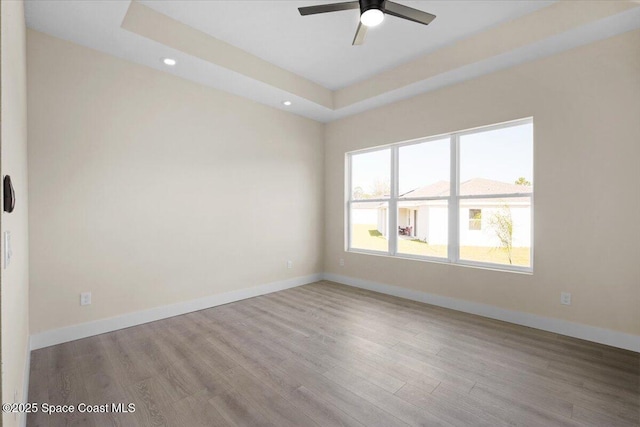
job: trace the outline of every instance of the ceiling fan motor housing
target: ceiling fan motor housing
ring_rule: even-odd
[[[359,0],[361,14],[362,14],[366,11],[372,9],[377,9],[383,11],[384,11],[383,5],[384,7],[385,0]]]

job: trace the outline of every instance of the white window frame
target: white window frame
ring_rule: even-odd
[[[459,194],[460,180],[460,137],[465,135],[474,134],[527,124],[533,124],[532,117],[456,132],[349,152],[345,154],[345,250],[349,252],[387,256],[424,261],[454,264],[458,265],[526,273],[533,273],[534,243],[533,235],[534,219],[534,194],[535,190],[529,193],[495,194],[465,196]],[[508,199],[511,198],[530,198],[531,223],[530,232],[530,255],[529,266],[520,266],[476,261],[460,259],[460,243],[459,239],[460,221],[460,200],[481,199]],[[399,151],[401,147],[439,140],[449,138],[450,148],[450,196],[438,197],[399,198]],[[400,253],[397,251],[398,203],[406,201],[436,201],[439,200],[447,201],[449,210],[448,225],[448,258],[443,258]],[[354,200],[352,192],[352,156],[386,149],[390,149],[391,194],[389,198]],[[388,203],[388,251],[377,251],[351,247],[351,207],[353,203]]]

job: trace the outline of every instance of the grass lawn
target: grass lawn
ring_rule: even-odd
[[[388,252],[388,240],[378,232],[375,225],[361,224],[354,224],[352,231],[352,248]],[[460,258],[466,260],[504,264],[509,264],[508,256],[504,250],[500,248],[483,247],[473,246],[462,246],[460,249]],[[447,258],[447,247],[444,245],[430,245],[422,241],[398,238],[398,253],[425,256]],[[512,261],[513,265],[524,266],[529,266],[530,248],[522,247],[512,248]]]

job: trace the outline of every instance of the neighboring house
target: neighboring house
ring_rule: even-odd
[[[460,241],[462,245],[469,246],[499,247],[500,243],[490,220],[496,215],[506,211],[510,212],[513,224],[513,247],[528,247],[531,243],[531,197],[498,199],[494,198],[460,200]],[[434,200],[430,201],[400,201],[398,212],[398,227],[407,228],[408,237],[418,239],[433,245],[446,245],[448,238],[448,212],[446,200]],[[461,183],[460,194],[464,196],[472,196],[496,194],[532,193],[532,187],[502,182],[481,178],[475,178]],[[428,186],[421,187],[400,196],[407,198],[432,197],[447,197],[449,193],[449,182],[441,181]],[[388,210],[385,206],[377,208],[377,228],[383,235],[388,236]]]

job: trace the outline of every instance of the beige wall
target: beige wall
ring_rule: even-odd
[[[11,175],[15,191],[17,203],[13,213],[2,212],[0,243],[5,231],[10,231],[12,236],[12,249],[13,255],[9,267],[4,269],[4,261],[0,267],[1,294],[2,356],[2,402],[13,402],[15,392],[19,401],[23,400],[29,335],[29,316],[28,297],[29,293],[28,260],[27,142],[26,48],[24,11],[22,1],[0,1],[1,27],[1,136],[1,175]],[[17,426],[20,419],[13,414],[3,414],[3,426]]]
[[[325,168],[326,208],[325,272],[329,272],[500,307],[640,335],[640,264],[638,260],[638,243],[640,239],[640,167],[640,31],[635,31],[590,45],[453,86],[328,124],[326,130]],[[344,252],[344,156],[348,151],[512,120],[534,116],[535,148],[535,254],[533,275],[521,274]],[[572,306],[562,306],[559,301],[561,291],[573,292]],[[339,258],[345,258],[345,267],[339,267]]]
[[[319,123],[140,66],[30,30],[28,36],[29,126],[31,265],[31,334],[39,332],[314,273],[322,272],[323,200],[323,126]],[[92,291],[93,305],[82,307],[78,304],[81,291]],[[286,260],[293,260],[293,269],[286,269]]]
[[[640,156],[640,31],[633,32],[331,123],[326,126],[32,31],[28,32],[31,229],[31,334],[321,271],[329,272],[640,335],[640,265],[635,258],[640,234],[637,160]],[[528,117],[535,117],[535,274],[529,275],[344,252],[344,155],[347,151]],[[93,292],[93,305],[80,308],[78,300],[80,291]],[[558,303],[561,290],[573,293],[573,306]],[[293,270],[286,270],[287,259],[295,261]]]

